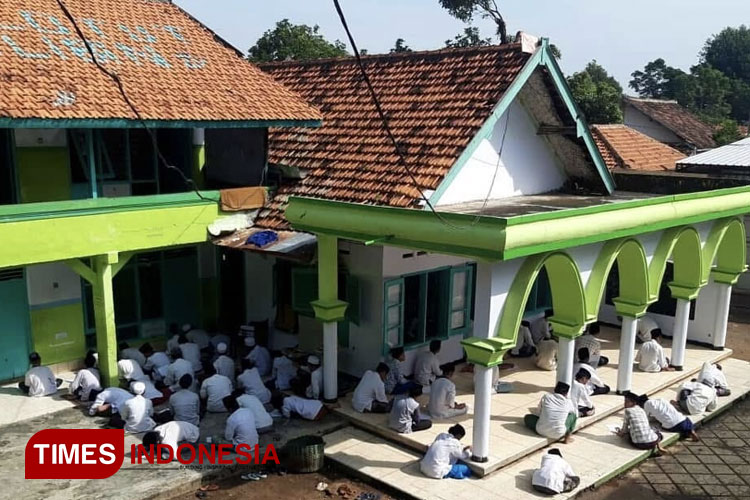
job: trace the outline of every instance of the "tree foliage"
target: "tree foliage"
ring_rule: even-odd
[[[511,41],[508,36],[506,23],[501,13],[495,0],[439,0],[440,5],[445,9],[454,17],[466,23],[471,23],[476,16],[492,19],[495,22],[498,36],[499,36],[501,43],[508,43]]]
[[[248,58],[254,62],[263,62],[293,60],[308,60],[333,57],[340,57],[348,55],[345,44],[338,40],[329,43],[319,32],[319,26],[298,25],[292,24],[287,18],[277,22],[274,29],[266,31],[248,51]]]
[[[742,136],[738,125],[736,121],[729,119],[723,119],[717,126],[716,131],[713,136],[714,139],[719,146],[729,144],[742,138]]]
[[[408,46],[403,38],[398,38],[395,42],[394,46],[390,51],[391,53],[395,53],[412,52],[412,49]]]
[[[750,82],[750,28],[742,24],[739,28],[726,28],[716,35],[708,39],[701,53],[702,61],[725,74],[729,78],[736,79],[746,82]]]
[[[575,99],[590,124],[622,123],[623,118],[621,107],[622,88],[613,76],[608,74],[606,70],[594,60],[589,63],[583,71],[574,74],[568,78],[568,83]]]
[[[451,41],[450,39],[445,41],[445,46],[449,48],[460,48],[492,45],[493,41],[492,38],[482,38],[479,33],[479,29],[475,27],[468,27],[464,29],[463,33],[456,35]]]

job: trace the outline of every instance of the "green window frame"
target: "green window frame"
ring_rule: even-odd
[[[404,329],[404,304],[405,282],[404,277],[389,280],[384,283],[384,306],[383,311],[384,347],[384,353],[394,347],[403,345]]]
[[[449,335],[465,335],[470,331],[471,323],[471,310],[473,302],[473,273],[470,265],[451,268],[449,311],[448,325]]]

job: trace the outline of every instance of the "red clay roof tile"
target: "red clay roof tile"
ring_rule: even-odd
[[[686,157],[686,155],[627,126],[626,125],[592,125],[593,136],[609,170],[618,168],[647,171],[675,170],[675,162]]]

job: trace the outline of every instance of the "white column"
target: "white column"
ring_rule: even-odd
[[[714,349],[720,350],[724,348],[726,340],[727,326],[731,297],[732,285],[721,283],[715,283],[717,290],[717,303],[713,334],[714,338],[713,343]]]
[[[337,376],[338,372],[337,365],[337,346],[338,342],[337,333],[337,322],[325,322],[323,325],[323,341],[324,347],[323,370],[323,386],[324,400],[327,402],[336,402],[338,393]]]
[[[557,381],[572,385],[573,373],[573,367],[575,359],[575,341],[571,339],[561,337],[559,340],[558,349],[557,376]]]
[[[685,358],[686,345],[690,308],[690,301],[681,298],[677,298],[676,313],[675,311],[671,354],[671,365],[681,372]]]
[[[636,318],[623,316],[620,343],[618,367],[617,392],[620,393],[630,390],[632,382],[633,365],[634,357],[635,343],[638,321]]]
[[[492,368],[475,365],[474,410],[473,429],[472,456],[472,460],[476,462],[484,462],[488,461],[489,452],[490,430],[491,399],[492,393]]]

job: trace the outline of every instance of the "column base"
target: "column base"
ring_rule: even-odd
[[[323,401],[323,403],[328,404],[334,404],[338,402],[338,400],[337,398],[329,399],[324,398]]]
[[[618,395],[622,395],[625,394],[623,393],[628,391],[625,391],[617,390],[614,392]]]
[[[683,371],[683,366],[681,366],[669,365],[676,371]]]
[[[472,455],[471,460],[474,462],[480,463],[484,463],[488,462],[488,457],[479,457]]]
[[[714,346],[713,345],[712,350],[717,351],[722,351],[726,348],[723,346]]]

